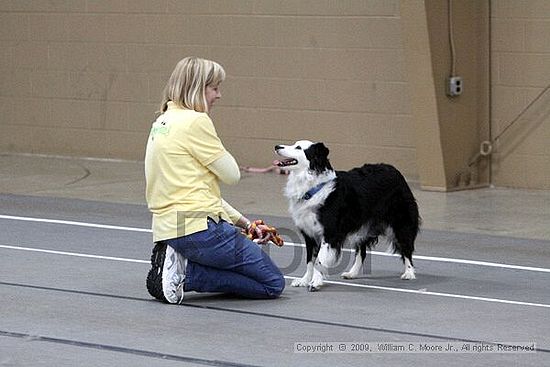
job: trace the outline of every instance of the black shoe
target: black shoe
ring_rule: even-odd
[[[153,249],[151,259],[151,268],[147,276],[146,284],[149,294],[158,300],[163,302],[168,303],[163,293],[162,282],[162,272],[164,264],[165,257],[167,245],[166,243],[161,241],[156,243]]]
[[[161,240],[154,247],[151,259],[151,269],[148,274],[146,283],[149,293],[157,299],[166,303],[181,304],[184,298],[184,291],[185,269],[188,260],[184,258],[171,247]]]

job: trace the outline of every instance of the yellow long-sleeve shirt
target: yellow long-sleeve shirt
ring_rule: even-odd
[[[146,199],[153,216],[152,220],[153,238],[154,242],[179,237],[207,229],[207,218],[210,217],[215,220],[222,219],[235,223],[242,215],[222,199],[219,186],[219,177],[208,167],[218,160],[228,156],[234,161],[221,142],[211,120],[207,114],[177,107],[173,102],[169,102],[167,111],[153,123],[147,144],[145,157]],[[238,168],[235,162],[233,170]]]

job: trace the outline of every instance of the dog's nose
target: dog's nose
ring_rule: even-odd
[[[276,145],[274,149],[277,151],[278,150],[280,150],[284,148],[284,146],[280,145]]]

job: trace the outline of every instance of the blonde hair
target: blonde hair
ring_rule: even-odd
[[[208,107],[205,95],[206,86],[210,86],[217,87],[225,78],[225,72],[222,66],[214,61],[203,59],[196,57],[187,57],[178,62],[169,79],[163,91],[161,106],[161,112],[165,112],[169,101],[173,102],[179,107],[194,110],[198,112],[208,112]]]

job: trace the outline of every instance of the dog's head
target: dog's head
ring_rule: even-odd
[[[303,171],[308,170],[319,174],[332,169],[331,165],[328,159],[329,149],[321,142],[314,143],[306,140],[301,140],[292,145],[278,145],[274,147],[277,154],[285,159],[274,162],[278,167],[293,171]]]

